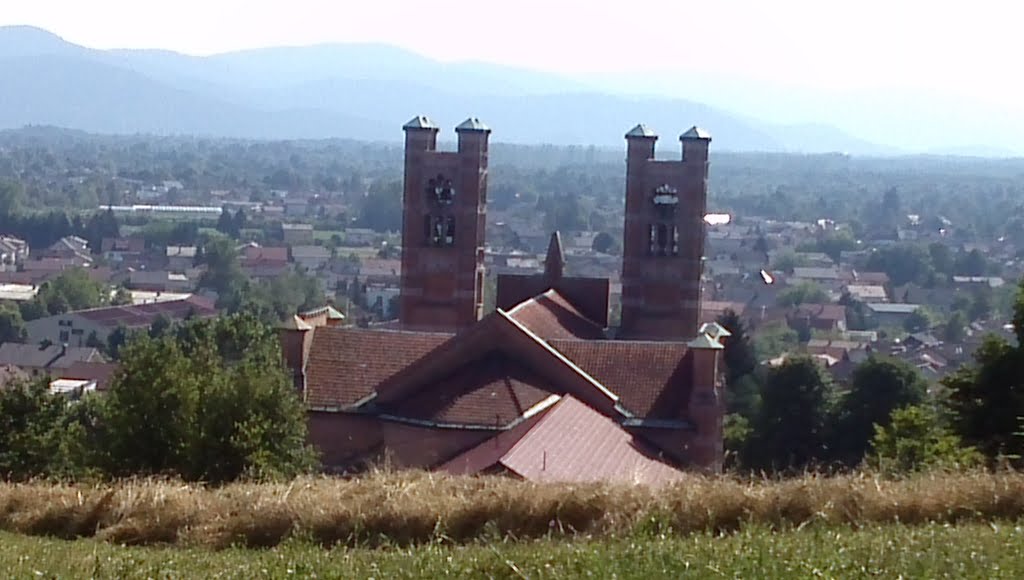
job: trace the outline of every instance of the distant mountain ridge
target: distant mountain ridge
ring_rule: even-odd
[[[621,145],[623,133],[639,121],[660,130],[665,147],[678,147],[677,136],[694,123],[710,129],[720,149],[740,151],[839,152],[876,155],[897,152],[892,148],[866,142],[827,125],[777,125],[688,99],[621,96],[586,82],[532,71],[482,63],[442,63],[395,47],[367,44],[269,48],[199,57],[158,50],[96,50],[69,43],[46,31],[29,27],[0,27],[0,77],[10,82],[0,94],[0,129],[31,125],[54,125],[100,133],[144,133],[280,139],[333,137],[393,141],[401,139],[400,125],[413,114],[429,114],[447,130],[469,115],[479,116],[494,128],[496,140],[528,144]]]

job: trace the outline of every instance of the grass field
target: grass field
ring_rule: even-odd
[[[759,526],[720,536],[704,533],[684,537],[641,535],[618,539],[475,543],[458,547],[439,542],[413,547],[343,548],[327,549],[295,539],[274,548],[263,550],[236,548],[221,550],[117,546],[93,540],[68,541],[25,537],[0,532],[0,568],[4,577],[19,578],[56,577],[79,578],[307,578],[633,578],[644,579],[671,578],[1024,578],[1024,530],[1019,526],[982,524],[909,526],[890,524],[854,530],[844,527],[812,526],[778,533]]]

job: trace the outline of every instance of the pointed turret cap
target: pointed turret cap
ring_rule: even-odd
[[[689,342],[687,346],[690,348],[695,349],[723,350],[724,346],[716,340],[707,334],[703,333],[699,333],[697,337]]]
[[[492,130],[477,117],[470,117],[456,127],[456,132],[472,131],[473,132],[489,132]]]
[[[308,323],[300,317],[296,315],[294,315],[283,322],[280,328],[284,330],[305,331],[312,330],[313,326]]]
[[[717,322],[712,322],[710,323],[706,323],[702,325],[699,331],[701,334],[705,334],[717,340],[723,338],[731,337],[732,333]]]
[[[336,309],[329,305],[326,308],[327,318],[330,320],[343,320],[346,318],[345,315]]]
[[[438,126],[431,121],[428,117],[422,115],[418,115],[402,126],[404,130],[438,130]]]
[[[646,125],[641,123],[629,131],[625,136],[627,139],[632,138],[658,138],[657,134],[651,128]]]
[[[680,140],[704,140],[711,141],[712,139],[711,134],[707,131],[697,126],[693,126],[680,136]]]
[[[548,281],[554,281],[562,278],[564,271],[565,259],[559,231],[554,231],[551,236],[544,264],[545,264],[544,274]]]

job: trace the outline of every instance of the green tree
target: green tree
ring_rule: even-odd
[[[305,412],[282,362],[274,329],[247,315],[233,315],[218,319],[188,322],[173,333],[155,339],[145,334],[135,336],[122,350],[121,365],[103,407],[100,438],[104,469],[115,475],[142,474],[174,474],[190,480],[225,482],[244,476],[265,477],[290,477],[312,466],[312,454],[306,443]]]
[[[49,393],[48,380],[44,378],[30,383],[13,383],[0,388],[0,479],[24,480],[39,477],[73,475],[81,466],[81,456],[78,444],[80,433],[70,421],[67,411],[67,398]]]
[[[803,304],[818,304],[827,303],[829,299],[827,292],[817,283],[810,281],[804,281],[790,287],[780,292],[777,298],[777,303],[781,306],[787,307],[796,306]]]
[[[928,331],[931,327],[933,323],[933,317],[924,307],[920,307],[908,316],[903,323],[903,327],[907,332],[912,333]]]
[[[957,310],[953,312],[943,326],[942,339],[948,343],[956,344],[962,342],[966,337],[966,328],[968,324],[967,318],[962,311]]]
[[[204,248],[204,259],[207,269],[200,279],[198,287],[212,290],[218,294],[218,307],[236,309],[241,303],[248,281],[240,266],[238,252],[230,239],[222,237],[215,237],[207,242]]]
[[[123,286],[119,286],[110,301],[112,305],[122,306],[123,305],[129,305],[133,304],[133,299],[131,291],[127,288]]]
[[[1015,435],[1018,431],[1020,417],[1024,415],[1024,358],[1019,347],[1012,346],[1001,338],[989,335],[975,352],[973,364],[965,365],[941,381],[949,391],[948,404],[953,414],[953,425],[957,434],[991,459],[1003,454],[1020,456],[1024,450],[1021,439]]]
[[[885,472],[904,473],[940,468],[966,468],[980,465],[982,457],[974,448],[964,446],[960,438],[946,427],[933,408],[919,405],[894,409],[886,425],[875,425],[868,465]]]
[[[607,254],[618,254],[621,250],[621,249],[618,243],[612,235],[606,232],[599,232],[594,238],[592,244],[592,249],[597,252]]]
[[[868,450],[875,426],[887,427],[893,410],[922,403],[926,396],[927,384],[916,368],[901,360],[871,356],[854,370],[849,391],[841,400],[838,411],[836,438],[833,446],[840,458],[850,466],[860,462]]]
[[[379,232],[400,231],[402,223],[402,201],[403,189],[402,182],[397,180],[378,180],[372,184],[366,196],[362,197],[358,209],[358,222],[361,227],[368,228]]]
[[[730,413],[737,413],[747,418],[753,417],[760,400],[760,385],[755,373],[757,366],[757,358],[754,346],[740,317],[733,310],[726,310],[718,320],[719,324],[731,332],[731,336],[723,339],[724,345],[723,360],[725,368],[727,407]]]
[[[757,418],[753,423],[746,463],[755,468],[802,468],[816,462],[828,460],[827,447],[828,427],[834,396],[834,387],[819,365],[810,357],[793,357],[769,371],[764,382],[761,405]]]
[[[25,320],[30,320],[47,315],[61,314],[70,311],[98,307],[109,302],[109,291],[105,285],[90,278],[86,270],[79,268],[75,268],[65,271],[55,278],[41,285],[37,294],[33,301],[36,304],[20,309]]]
[[[0,308],[0,343],[5,342],[24,342],[27,337],[27,333],[21,311],[17,308],[10,305],[2,305]]]

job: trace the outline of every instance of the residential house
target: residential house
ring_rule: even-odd
[[[218,312],[210,300],[197,296],[190,296],[188,299],[128,306],[114,306],[74,311],[30,321],[25,324],[28,335],[28,342],[37,344],[47,341],[53,344],[66,344],[70,346],[79,347],[97,341],[102,344],[106,343],[110,334],[119,327],[130,329],[148,329],[157,318],[165,318],[172,322],[179,322],[189,318],[210,318],[218,316]]]
[[[90,264],[92,260],[89,247],[88,241],[78,236],[65,236],[43,251],[40,256],[46,258],[56,258],[74,261],[80,265],[85,264]]]
[[[835,304],[802,304],[791,309],[787,316],[787,322],[792,329],[809,333],[813,331],[830,332],[844,332],[847,327],[845,306]]]
[[[241,268],[252,278],[272,278],[280,276],[288,272],[292,268],[289,259],[289,247],[263,247],[250,244],[244,247],[240,261]]]
[[[890,301],[884,286],[855,284],[851,284],[844,287],[844,292],[848,294],[851,298],[857,301],[867,303],[882,303]]]
[[[282,223],[281,227],[282,231],[282,239],[285,245],[311,245],[314,241],[314,229],[311,224],[301,223]]]
[[[325,267],[330,258],[330,252],[325,246],[309,245],[300,245],[298,246],[292,246],[290,251],[292,260],[297,266],[306,271],[311,272],[318,271]]]
[[[919,309],[922,305],[916,304],[894,303],[868,303],[866,305],[873,319],[877,322],[879,326],[889,326],[900,327],[908,317]]]
[[[14,236],[2,235],[0,238],[0,269],[6,269],[15,267],[20,264],[29,257],[30,249],[27,243],[23,240]]]
[[[101,253],[107,261],[114,265],[120,264],[126,261],[131,261],[138,260],[145,251],[145,241],[143,237],[131,236],[133,237],[111,238],[104,238],[101,243]]]
[[[50,375],[64,371],[77,363],[89,362],[87,363],[104,362],[103,356],[96,348],[81,346],[70,346],[64,343],[53,341],[41,344],[38,340],[27,343],[19,343],[7,342],[0,345],[0,366],[10,365],[15,366],[31,376]]]
[[[348,228],[344,230],[344,240],[346,245],[353,246],[370,246],[374,244],[377,238],[382,235],[371,229],[365,228]]]
[[[197,246],[167,246],[165,250],[165,257],[167,262],[166,269],[172,272],[184,272],[194,267],[197,250]]]
[[[194,282],[184,273],[161,270],[151,271],[142,270],[130,272],[128,285],[131,289],[144,291],[159,292],[188,293],[195,288]]]

